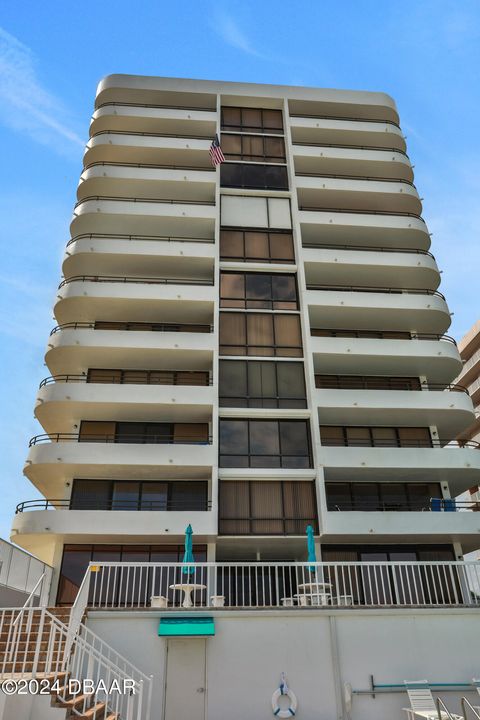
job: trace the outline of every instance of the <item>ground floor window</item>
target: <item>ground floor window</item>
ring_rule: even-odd
[[[177,545],[79,545],[69,544],[64,546],[57,597],[57,605],[71,605],[74,601],[88,566],[90,562],[120,562],[133,563],[137,562],[168,563],[182,562],[184,551],[184,545]],[[194,545],[193,549],[195,560],[199,562],[206,562],[206,545]],[[109,587],[112,596],[117,592],[125,595],[125,588],[113,588]],[[138,587],[134,589],[136,593],[148,595],[145,588]],[[161,594],[157,589],[152,589],[152,593]]]

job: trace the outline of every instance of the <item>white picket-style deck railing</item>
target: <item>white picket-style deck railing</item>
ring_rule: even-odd
[[[173,609],[189,607],[185,602],[186,594],[181,585],[193,585],[189,592],[192,608],[220,607],[244,609],[261,608],[323,606],[336,607],[367,607],[417,606],[428,607],[451,606],[480,606],[480,562],[452,561],[433,562],[406,562],[264,563],[219,563],[199,562],[187,567],[181,563],[161,563],[98,562],[90,564],[79,594],[84,598],[75,611],[82,612],[82,607],[101,608],[142,608],[157,604]],[[152,596],[161,600],[151,603]]]
[[[54,695],[62,702],[70,699],[69,688],[65,680],[91,681],[92,691],[83,697],[80,687],[74,689],[77,695],[82,695],[82,701],[70,709],[73,715],[82,715],[88,711],[91,720],[100,719],[110,713],[122,720],[150,720],[152,680],[112,648],[82,623],[73,636],[71,629],[45,608],[23,607],[19,616],[19,609],[0,609],[0,616],[0,680],[9,679],[41,680],[48,677]],[[104,703],[109,712],[105,712]]]

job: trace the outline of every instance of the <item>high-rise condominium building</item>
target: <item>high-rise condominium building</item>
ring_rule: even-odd
[[[54,568],[49,604],[70,607],[87,582],[88,623],[146,672],[156,674],[153,697],[167,719],[220,717],[271,717],[270,697],[284,671],[298,701],[298,717],[346,717],[353,705],[353,717],[382,717],[405,698],[356,700],[355,692],[378,682],[402,683],[404,679],[470,680],[475,673],[471,613],[479,613],[473,566],[463,564],[463,554],[480,547],[480,513],[455,512],[451,499],[480,481],[480,452],[469,445],[460,448],[454,439],[475,420],[470,395],[452,382],[463,368],[457,345],[447,334],[451,314],[439,287],[440,278],[395,103],[380,93],[114,75],[99,83],[54,310],[57,323],[47,340],[46,362],[50,376],[41,381],[34,412],[44,432],[31,439],[24,473],[45,499],[19,504],[11,538]],[[209,640],[165,641],[156,634],[158,620],[184,619],[186,609],[197,618],[211,617],[217,635]],[[193,528],[194,567],[184,567],[185,528]],[[211,145],[217,134],[225,161],[212,167]],[[460,643],[462,649],[443,668],[438,647],[450,653]],[[388,657],[393,648],[398,656],[391,671]]]

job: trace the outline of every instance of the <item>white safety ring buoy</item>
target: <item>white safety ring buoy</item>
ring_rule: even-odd
[[[272,707],[273,715],[279,718],[290,718],[295,716],[297,707],[297,699],[293,691],[282,685],[272,694]],[[290,700],[290,704],[289,708],[282,710],[277,702],[281,696],[287,696]]]

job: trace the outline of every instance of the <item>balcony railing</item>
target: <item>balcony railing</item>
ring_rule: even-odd
[[[90,564],[81,591],[87,605],[93,608],[144,608],[150,606],[152,596],[162,597],[163,605],[175,610],[187,607],[200,610],[215,607],[248,609],[299,608],[307,612],[315,607],[320,608],[353,606],[362,608],[480,606],[480,562],[450,561],[428,562],[407,562],[241,563],[194,563],[190,566],[179,563],[129,563],[100,561]],[[188,599],[191,593],[191,606]]]
[[[320,249],[345,250],[352,251],[367,251],[376,252],[395,253],[420,254],[428,256],[435,259],[432,253],[426,250],[405,247],[403,248],[396,247],[374,246],[353,245],[304,242],[302,244],[303,248]]]
[[[85,375],[61,375],[49,376],[43,379],[39,385],[39,389],[54,383],[78,383],[101,384],[154,385],[202,386],[213,385],[213,378],[208,376],[199,378],[184,378],[186,372],[182,371],[177,372],[147,371],[138,371],[137,377],[134,376],[136,371],[130,370],[128,372],[131,376],[128,380],[117,374],[107,375],[103,375],[96,378]],[[202,371],[201,376],[206,375]],[[194,383],[195,379],[199,380]]]
[[[468,389],[462,385],[454,384],[429,383],[425,382],[420,383],[415,378],[381,377],[383,378],[369,377],[323,376],[315,375],[315,380],[316,388],[321,389],[372,390],[426,391],[444,391],[459,392],[469,394]]]
[[[67,243],[67,247],[80,239],[102,239],[125,240],[131,241],[135,240],[144,241],[151,241],[155,242],[159,241],[170,242],[199,242],[214,244],[214,238],[203,238],[183,236],[157,236],[129,234],[109,233],[84,233],[73,236]]]
[[[441,341],[449,342],[456,346],[456,341],[453,337],[446,335],[440,334],[409,332],[387,331],[386,330],[380,331],[355,330],[347,329],[311,328],[311,335],[317,337],[329,337],[367,339],[407,340],[418,340]]]
[[[82,275],[80,276],[73,276],[65,279],[59,284],[58,289],[60,289],[66,285],[73,282],[86,282],[136,284],[162,284],[185,285],[196,285],[211,286],[214,284],[213,279],[169,278],[128,276],[124,277],[120,276],[104,276]]]
[[[446,299],[439,291],[427,289],[405,288],[379,287],[363,286],[333,285],[317,284],[309,283],[307,286],[307,290],[321,290],[335,292],[358,292],[373,293],[427,295],[439,297],[444,300]]]
[[[161,164],[141,163],[137,163],[113,161],[96,161],[85,165],[84,167],[84,171],[92,167],[98,166],[102,166],[106,167],[110,166],[155,169],[180,170],[207,172],[215,173],[215,167],[203,167],[184,165]],[[215,182],[214,177],[211,182]]]
[[[119,101],[108,101],[95,106],[95,110],[105,107],[113,106],[120,107],[131,107],[142,108],[178,110],[210,112],[212,113],[212,120],[216,122],[216,108],[197,106],[189,106],[166,104],[138,103]],[[378,121],[381,122],[391,122],[389,121]],[[375,120],[370,122],[376,122]]]
[[[318,142],[295,141],[293,143],[293,147],[299,146],[318,147],[325,147],[345,149],[355,149],[371,151],[378,151],[398,153],[403,155],[408,158],[407,152],[397,148],[368,145],[345,144]]]
[[[314,172],[306,172],[303,171],[295,173],[297,178],[308,177],[329,178],[347,180],[361,180],[381,182],[390,182],[410,185],[411,187],[415,188],[414,183],[404,178],[397,178],[378,176],[351,175],[343,174],[335,174],[320,172],[312,173]]]
[[[372,123],[389,124],[399,129],[400,129],[399,124],[393,121],[384,119],[375,119],[367,117],[338,116],[301,113],[290,113],[289,118],[307,118],[325,120],[336,120],[352,122]]]
[[[145,198],[96,195],[98,196],[87,196],[77,201],[74,206],[74,210],[84,203],[90,201],[100,201],[123,202],[144,203],[161,204],[184,205],[207,206],[215,206],[215,201],[194,200],[176,199],[152,198],[149,197]]]
[[[341,500],[337,501],[327,499],[327,507],[328,511],[348,512],[352,511],[367,512],[440,512],[472,511],[480,511],[480,501],[460,501],[453,498],[431,498],[423,502],[419,501],[386,501],[362,499],[350,500]]]
[[[353,447],[394,448],[426,448],[430,449],[434,448],[471,449],[480,449],[480,443],[472,440],[466,441],[451,439],[438,439],[434,438],[430,439],[425,438],[411,439],[387,438],[355,438],[349,439],[345,437],[339,438],[325,438],[322,442],[323,447]]]
[[[335,213],[357,214],[364,215],[398,216],[413,217],[424,221],[420,214],[403,211],[392,211],[382,210],[362,209],[340,208],[314,207],[313,206],[299,206],[299,210],[304,211],[318,212]]]
[[[103,500],[105,499],[89,500],[78,499],[74,500],[66,499],[37,499],[29,501],[23,501],[16,506],[15,515],[26,511],[57,510],[119,511],[206,511],[211,510],[212,505],[211,501],[197,499],[191,500],[151,500],[142,498],[129,500],[125,499]]]
[[[94,133],[89,137],[93,138],[104,134],[111,135],[123,135],[132,136],[153,137],[174,138],[179,139],[208,141],[210,138],[203,135],[181,134],[159,133],[126,130],[102,130]]]
[[[124,322],[126,323],[111,321],[111,325],[116,324],[122,327],[109,328],[97,327],[96,322],[71,322],[56,326],[50,331],[50,336],[65,329],[84,329],[126,331],[139,331],[168,332],[209,333],[213,332],[213,325],[187,323],[189,324],[175,323],[158,323]]]
[[[176,444],[199,445],[208,445],[212,443],[212,438],[185,436],[176,435],[132,434],[98,434],[94,433],[90,434],[68,433],[55,433],[47,434],[45,433],[32,437],[29,442],[29,447],[45,443],[73,442],[88,443],[138,444]]]

